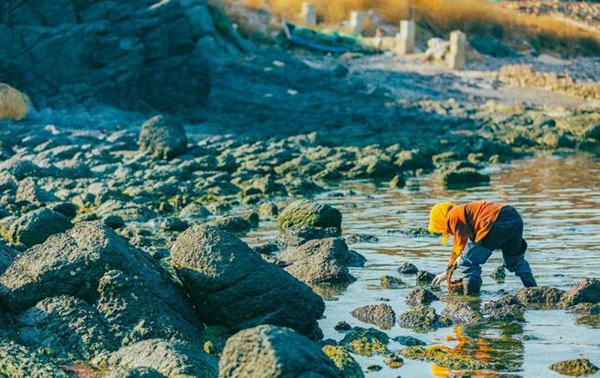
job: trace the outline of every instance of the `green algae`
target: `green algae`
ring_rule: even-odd
[[[403,348],[399,353],[407,358],[427,361],[443,367],[459,370],[485,370],[492,369],[490,365],[468,356],[461,355],[452,353],[448,350],[441,346],[434,346],[425,348],[418,346],[409,347]]]
[[[359,355],[369,357],[376,355],[386,355],[390,353],[387,347],[389,341],[388,335],[374,328],[363,329],[365,328],[356,327],[351,331],[340,341],[340,345],[345,347],[352,352]]]
[[[572,376],[586,376],[594,374],[600,369],[593,364],[587,359],[580,359],[568,360],[555,363],[550,366],[550,369],[555,371],[563,375]]]
[[[335,365],[340,371],[344,378],[363,378],[364,375],[360,366],[356,361],[350,354],[346,348],[339,346],[327,345],[322,349],[326,356],[332,360]]]

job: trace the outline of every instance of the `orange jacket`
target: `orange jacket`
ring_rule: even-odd
[[[475,242],[479,242],[489,233],[498,217],[500,211],[505,205],[489,201],[475,201],[463,205],[455,206],[448,212],[447,219],[447,232],[454,236],[452,254],[448,263],[453,264],[463,251],[468,241],[471,240]]]

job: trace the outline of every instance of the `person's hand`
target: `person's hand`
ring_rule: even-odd
[[[435,276],[436,277],[432,280],[432,284],[431,285],[435,287],[435,286],[439,286],[442,282],[446,281],[447,277],[447,273],[446,271],[444,272],[439,274]]]

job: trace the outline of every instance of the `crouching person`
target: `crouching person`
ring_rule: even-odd
[[[529,264],[525,259],[527,244],[523,237],[523,221],[516,209],[510,206],[488,201],[476,201],[461,205],[455,205],[450,202],[437,203],[431,210],[428,231],[443,234],[442,242],[446,244],[450,236],[453,235],[453,246],[447,270],[435,277],[433,284],[437,285],[446,280],[451,291],[461,286],[464,293],[469,295],[478,294],[482,285],[481,272],[481,265],[486,262],[494,250],[501,250],[505,268],[519,277],[525,287],[537,286]],[[451,276],[456,268],[463,273],[463,280],[452,281]]]

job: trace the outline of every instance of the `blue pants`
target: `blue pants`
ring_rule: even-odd
[[[481,278],[481,265],[485,263],[491,255],[493,250],[500,249],[503,255],[504,267],[516,275],[520,277],[527,274],[532,274],[529,264],[525,259],[525,253],[527,249],[527,244],[522,237],[523,231],[523,221],[517,210],[510,206],[506,206],[501,209],[497,220],[492,228],[486,237],[477,243],[470,240],[469,241],[459,261],[459,267],[466,278]]]

